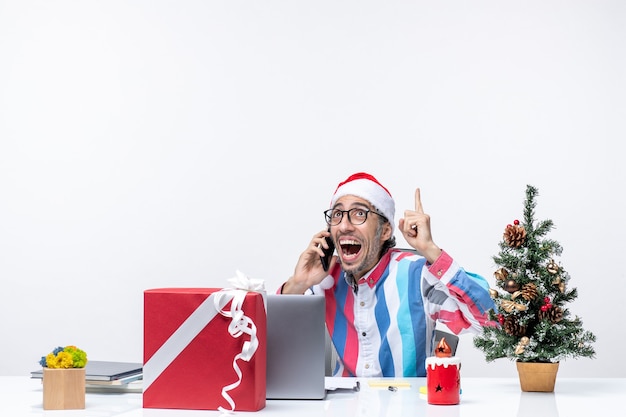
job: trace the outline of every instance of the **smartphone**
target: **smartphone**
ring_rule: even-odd
[[[328,246],[328,249],[322,248],[324,253],[324,256],[320,256],[321,262],[324,270],[328,272],[329,265],[335,250],[335,247],[331,237],[325,237],[326,242]],[[330,233],[330,228],[328,230]]]

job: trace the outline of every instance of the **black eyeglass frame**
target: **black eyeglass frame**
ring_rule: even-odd
[[[369,213],[373,213],[386,219],[385,216],[373,210],[357,207],[355,207],[348,210],[333,209],[329,209],[323,212],[325,219],[326,223],[330,226],[335,226],[340,224],[343,220],[345,213],[348,217],[348,220],[351,224],[356,226],[359,225],[364,224],[367,220]],[[364,218],[362,222],[358,223],[353,222],[350,212],[354,212],[355,210],[364,212],[365,214]],[[333,224],[332,220],[336,218],[330,215],[334,212],[340,212],[341,216],[337,222]]]

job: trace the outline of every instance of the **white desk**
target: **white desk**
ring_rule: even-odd
[[[571,379],[563,378],[557,379],[555,393],[522,393],[517,379],[475,378],[463,378],[461,402],[458,406],[441,406],[429,405],[419,393],[419,387],[425,385],[425,378],[408,378],[401,381],[410,381],[411,387],[392,392],[387,389],[369,387],[366,379],[361,379],[361,390],[357,392],[329,392],[325,400],[313,401],[268,401],[266,407],[258,412],[235,412],[238,416],[343,417],[372,417],[376,416],[395,417],[415,416],[438,417],[504,417],[508,416],[525,417],[567,417],[581,415],[612,414],[614,410],[622,409],[626,398],[626,378],[613,378],[599,379],[589,378]],[[85,410],[42,410],[42,382],[25,377],[0,376],[0,416],[7,417],[34,416],[74,416],[105,417],[114,416],[137,417],[175,417],[220,416],[220,411],[142,409],[142,397],[140,393],[106,394],[87,393]]]

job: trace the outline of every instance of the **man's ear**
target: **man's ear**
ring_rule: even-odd
[[[384,242],[388,240],[392,237],[393,233],[393,229],[390,223],[389,222],[385,222],[383,226],[382,239],[383,243]]]

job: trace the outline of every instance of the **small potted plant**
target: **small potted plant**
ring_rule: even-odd
[[[498,311],[490,311],[490,318],[499,325],[484,328],[482,333],[474,337],[474,345],[485,353],[487,363],[499,358],[507,358],[516,362],[522,391],[553,392],[559,362],[565,358],[588,357],[592,358],[596,355],[592,345],[596,335],[583,329],[581,319],[571,314],[566,305],[578,297],[577,289],[570,286],[570,276],[564,267],[558,263],[556,257],[562,253],[562,247],[557,241],[545,237],[554,226],[551,220],[536,222],[534,218],[535,199],[538,193],[535,187],[527,185],[523,222],[516,220],[506,226],[499,245],[501,250],[493,259],[498,268],[494,273],[497,289],[490,290]]]
[[[85,409],[85,367],[88,361],[86,352],[72,345],[63,347],[58,347],[48,354],[42,357],[39,363],[43,368],[43,408],[46,410],[63,409]]]

